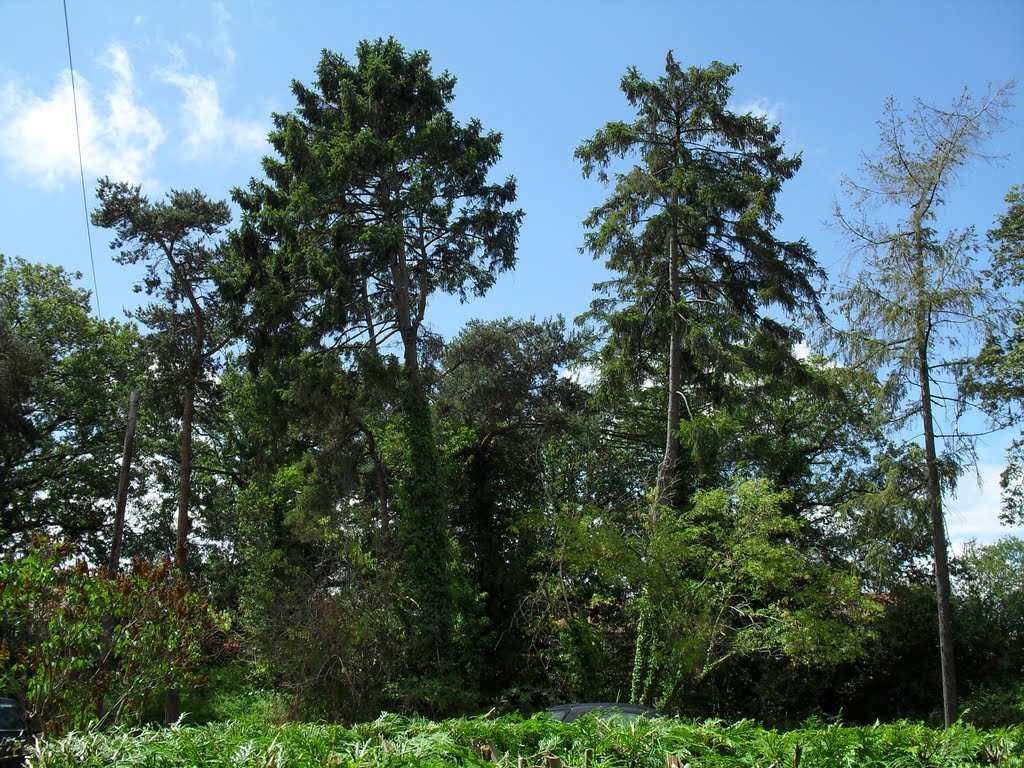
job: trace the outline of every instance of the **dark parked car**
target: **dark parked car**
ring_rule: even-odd
[[[11,766],[20,766],[24,764],[24,749],[30,736],[23,710],[16,700],[8,698],[0,698],[0,765],[4,768]]]
[[[623,703],[598,702],[586,703],[561,704],[546,709],[552,716],[563,722],[571,722],[586,714],[594,713],[602,719],[609,718],[635,719],[641,717],[653,718],[660,715],[653,707]]]

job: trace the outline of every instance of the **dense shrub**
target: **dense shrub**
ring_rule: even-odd
[[[73,546],[38,540],[26,556],[0,562],[0,687],[25,699],[29,715],[51,734],[95,724],[139,722],[149,696],[169,686],[187,687],[199,681],[205,644],[212,637],[216,619],[204,600],[176,575],[168,561],[157,564],[135,559],[129,571],[112,578],[75,557]]]

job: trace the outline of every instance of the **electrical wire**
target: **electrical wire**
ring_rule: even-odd
[[[84,173],[84,166],[82,152],[76,90],[71,46],[70,29],[68,21],[67,0],[63,0],[63,5],[69,64],[71,79],[78,157],[79,161],[83,204],[91,268],[93,277],[96,312],[98,319],[102,320],[98,282],[91,234],[90,215]]]

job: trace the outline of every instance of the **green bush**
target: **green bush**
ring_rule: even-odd
[[[48,733],[59,733],[96,724],[140,723],[148,701],[169,686],[187,688],[199,681],[200,664],[217,619],[202,596],[176,575],[168,561],[156,565],[136,558],[129,570],[110,579],[102,569],[90,567],[72,545],[38,540],[24,557],[0,561],[0,688],[17,693],[25,700],[28,713]]]

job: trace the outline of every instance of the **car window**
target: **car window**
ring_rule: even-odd
[[[17,731],[24,730],[26,727],[24,719],[19,709],[14,704],[0,704],[0,730],[10,731],[13,730]]]

